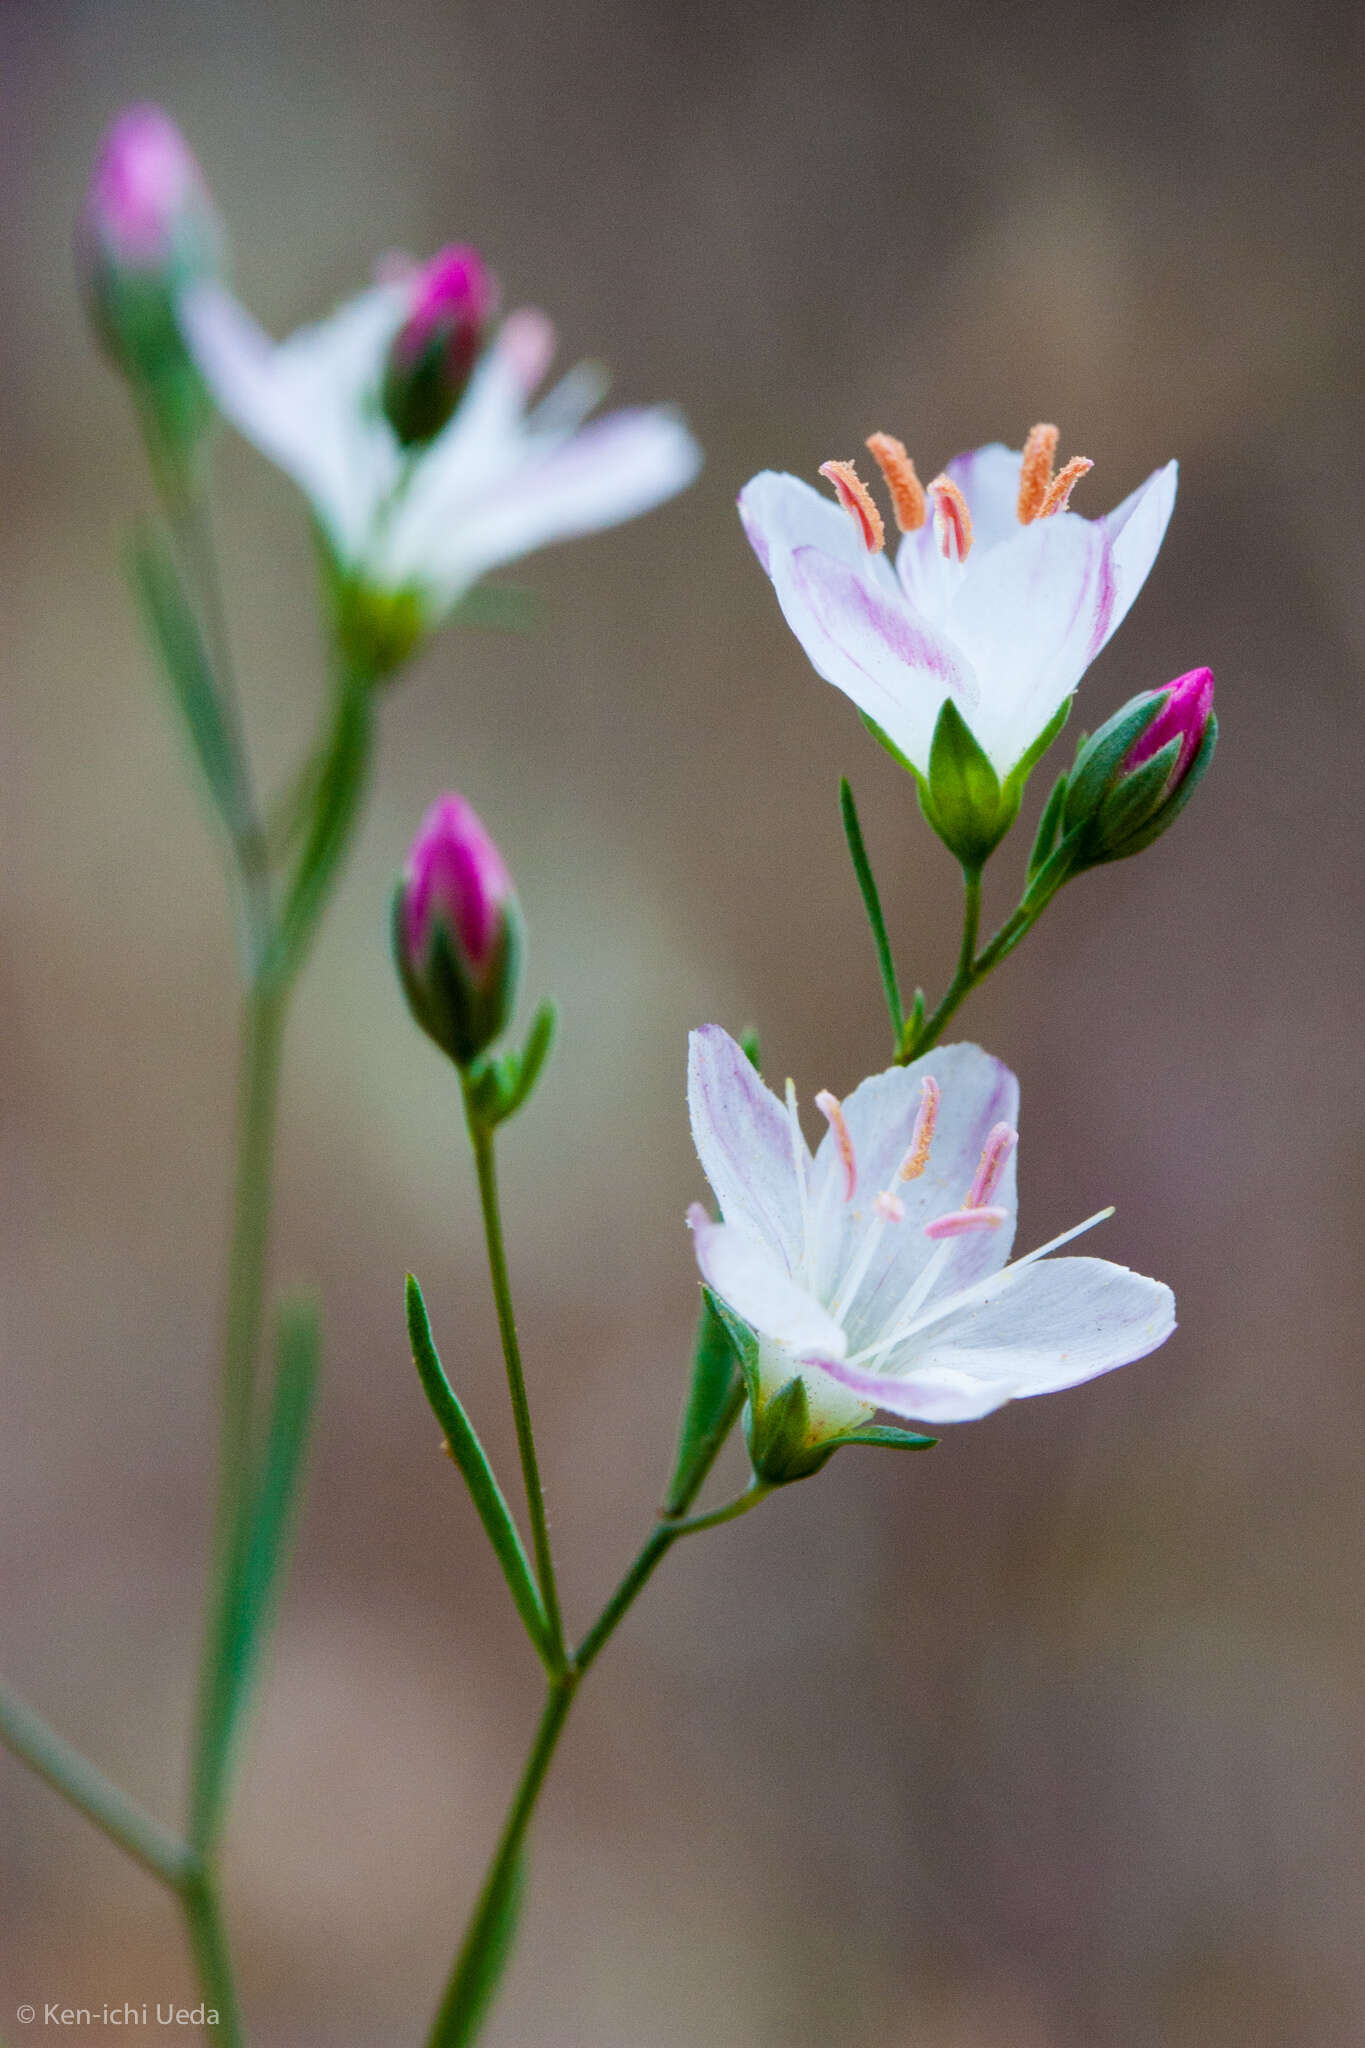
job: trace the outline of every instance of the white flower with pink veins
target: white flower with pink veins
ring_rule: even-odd
[[[1169,1287],[1099,1258],[1047,1256],[1113,1212],[1105,1209],[1024,1257],[1009,1261],[1016,1218],[1017,1080],[1003,1064],[972,1044],[953,1044],[864,1081],[842,1103],[826,1092],[815,1098],[829,1125],[813,1157],[806,1145],[790,1081],[785,1106],[769,1091],[739,1046],[718,1026],[706,1026],[690,1036],[689,1093],[693,1140],[724,1219],[714,1222],[699,1203],[689,1213],[698,1263],[708,1288],[756,1340],[756,1369],[749,1388],[760,1409],[797,1375],[804,1382],[813,1445],[862,1426],[877,1411],[932,1424],[973,1420],[1013,1399],[1066,1389],[1154,1351],[1176,1327]]]
[[[1019,451],[994,443],[957,457],[925,489],[900,441],[879,432],[867,444],[884,477],[903,538],[892,567],[878,505],[850,462],[823,464],[838,503],[793,476],[765,471],[746,484],[737,501],[747,536],[774,586],[784,615],[818,673],[844,692],[921,775],[928,775],[930,747],[939,711],[950,698],[1003,782],[1043,738],[1089,666],[1123,620],[1152,566],[1173,509],[1178,467],[1170,461],[1110,513],[1092,521],[1069,509],[1072,490],[1092,463],[1074,457],[1053,474],[1058,429],[1039,424]]]

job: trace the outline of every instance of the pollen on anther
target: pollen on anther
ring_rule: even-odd
[[[899,1179],[908,1183],[920,1177],[927,1166],[939,1109],[941,1092],[935,1078],[925,1075],[921,1084],[921,1098],[913,1128],[909,1147],[899,1169]]]
[[[988,1134],[974,1178],[963,1205],[965,1211],[982,1208],[989,1204],[999,1185],[1009,1159],[1018,1143],[1018,1132],[1011,1124],[1002,1121],[997,1123]]]
[[[831,1091],[823,1090],[814,1097],[816,1106],[826,1118],[833,1134],[843,1167],[845,1200],[852,1200],[856,1187],[857,1168],[853,1144],[841,1103]]]
[[[932,1240],[938,1241],[986,1229],[996,1229],[1008,1220],[1008,1213],[1004,1208],[992,1206],[967,1206],[961,1210],[941,1215],[924,1226],[924,1234]]]
[[[877,463],[890,493],[898,529],[903,533],[915,532],[923,528],[927,518],[927,502],[925,492],[904,444],[894,437],[879,431],[869,436],[865,444]]]
[[[1041,518],[1046,518],[1066,509],[1074,486],[1094,466],[1090,458],[1074,457],[1069,460],[1051,481],[1037,516]]]
[[[875,1198],[874,1205],[878,1213],[886,1222],[898,1223],[904,1219],[905,1211],[904,1205],[894,1192],[888,1189],[880,1191]]]
[[[934,516],[935,532],[940,551],[948,560],[965,561],[972,545],[973,533],[971,516],[964,496],[958,485],[945,474],[939,474],[927,488],[934,502]]]
[[[1052,479],[1053,464],[1059,437],[1059,430],[1054,424],[1038,423],[1030,431],[1023,450],[1017,506],[1017,514],[1020,524],[1028,524],[1040,516]]]
[[[841,505],[850,515],[867,551],[871,553],[882,552],[885,544],[885,528],[880,512],[852,462],[831,460],[821,465],[819,473],[832,484]]]

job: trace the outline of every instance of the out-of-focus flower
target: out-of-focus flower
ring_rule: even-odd
[[[410,1008],[418,1024],[460,1067],[468,1067],[506,1027],[515,1000],[522,952],[521,916],[511,877],[496,846],[467,800],[449,792],[429,807],[413,844],[394,899],[393,930],[395,957]]]
[[[389,346],[382,376],[382,410],[400,441],[408,447],[431,441],[447,423],[468,386],[496,301],[496,287],[478,251],[466,245],[446,248],[424,266],[410,284],[410,311]]]
[[[1061,857],[1068,859],[1073,871],[1140,852],[1170,827],[1188,802],[1210,763],[1217,739],[1213,673],[1206,667],[1187,672],[1161,690],[1147,692],[1132,700],[1082,744],[1068,782],[1060,817]]]
[[[929,777],[932,740],[944,702],[951,702],[1001,781],[1025,771],[1086,670],[1124,618],[1152,566],[1174,505],[1177,465],[1171,461],[1108,515],[1091,521],[1069,509],[1071,492],[1091,463],[1075,457],[1053,475],[1057,430],[1040,424],[1020,452],[995,443],[956,458],[925,488],[901,443],[881,433],[867,443],[886,481],[902,537],[894,569],[886,557],[884,524],[872,496],[850,463],[824,464],[838,503],[790,475],[764,471],[743,488],[738,505],[749,540],[775,587],[782,610],[818,673],[840,688],[921,777]]]
[[[1017,1083],[1006,1067],[971,1044],[956,1044],[864,1081],[842,1104],[827,1093],[815,1098],[830,1125],[813,1159],[801,1131],[792,1084],[783,1107],[725,1031],[710,1025],[691,1034],[689,1096],[694,1141],[724,1219],[714,1223],[699,1203],[689,1213],[702,1278],[752,1342],[748,1364],[751,1443],[760,1477],[795,1477],[879,1410],[933,1424],[976,1419],[1012,1400],[1072,1386],[1155,1350],[1174,1329],[1174,1302],[1168,1287],[1094,1257],[1044,1258],[1107,1214],[1106,1210],[1013,1263]],[[787,1389],[800,1379],[805,1444],[784,1443],[782,1471],[764,1471],[765,1411],[791,1405]]]
[[[382,406],[386,370],[430,302],[430,269],[395,276],[391,265],[386,281],[343,305],[333,316],[275,345],[223,289],[207,284],[185,293],[180,311],[189,342],[220,408],[261,450],[294,478],[310,500],[344,587],[372,611],[385,602],[405,619],[407,648],[489,570],[550,542],[607,527],[648,510],[684,487],[697,472],[701,453],[680,417],[667,407],[626,408],[586,422],[603,391],[601,375],[582,365],[534,405],[529,402],[553,351],[553,330],[543,314],[526,309],[508,316],[484,348],[447,423],[420,447],[404,446]]]
[[[215,278],[222,268],[225,236],[201,171],[177,127],[160,107],[147,104],[130,107],[117,117],[103,139],[77,227],[77,265],[95,331],[109,358],[131,379],[149,389],[155,403],[172,414],[164,424],[183,436],[207,408],[201,383],[188,355],[176,316],[176,295],[196,281]]]

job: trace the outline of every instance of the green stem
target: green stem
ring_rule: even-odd
[[[218,2013],[217,2023],[209,2027],[210,2038],[221,2048],[240,2048],[245,2038],[226,1932],[222,1917],[217,1877],[209,1867],[199,1866],[181,1887],[181,1902],[203,2004]]]
[[[942,1000],[935,1010],[920,1026],[910,1043],[904,1046],[897,1063],[907,1064],[936,1042],[947,1022],[978,979],[975,952],[979,927],[981,900],[981,869],[963,867],[964,905],[962,937],[956,971]]]
[[[172,1888],[180,1888],[194,1860],[179,1840],[149,1816],[60,1736],[31,1708],[6,1687],[0,1686],[0,1742],[152,1875]]]
[[[479,1116],[467,1081],[463,1091],[467,1123],[474,1154],[490,1274],[523,1474],[538,1582],[546,1618],[547,1646],[555,1667],[564,1668],[565,1642],[541,1480],[512,1302],[498,1191],[493,1131]]]
[[[535,1807],[572,1702],[578,1674],[566,1667],[550,1682],[542,1715],[483,1885],[428,2040],[428,2048],[461,2048],[474,2040],[496,1986],[498,1971],[510,1934],[519,1862]]]
[[[535,1808],[579,1682],[663,1557],[678,1539],[735,1519],[757,1505],[771,1489],[756,1480],[744,1494],[715,1510],[686,1520],[660,1519],[577,1651],[550,1681],[541,1718],[427,2044],[427,2048],[466,2048],[476,2037],[496,1987],[498,1975],[510,1943],[518,1868]]]
[[[755,1480],[744,1493],[720,1508],[689,1519],[660,1519],[574,1654],[573,1663],[580,1676],[590,1667],[660,1562],[678,1539],[722,1524],[750,1511],[773,1489]]]
[[[217,1497],[209,1601],[209,1625],[202,1659],[197,1729],[191,1775],[189,1839],[199,1854],[209,1853],[221,1826],[230,1770],[237,1674],[233,1654],[238,1596],[244,1567],[252,1471],[256,1372],[263,1330],[279,1076],[290,985],[262,975],[248,991],[244,1010],[235,1185],[221,1370]]]
[[[840,803],[847,843],[872,933],[893,1031],[893,1043],[898,1054],[905,1038],[905,1016],[891,947],[876,883],[867,854],[854,798],[847,777],[840,782]]]

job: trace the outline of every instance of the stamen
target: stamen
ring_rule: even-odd
[[[928,485],[929,495],[933,498],[935,532],[940,551],[946,559],[961,562],[965,561],[972,545],[973,533],[971,517],[965,498],[957,484],[945,474],[941,474]]]
[[[905,1211],[904,1205],[893,1191],[888,1189],[877,1193],[874,1205],[879,1215],[886,1221],[898,1223],[904,1219]]]
[[[855,1153],[851,1137],[840,1101],[828,1089],[816,1094],[815,1103],[827,1120],[834,1135],[843,1166],[845,1185],[845,1200],[851,1200],[855,1192],[857,1174]]]
[[[869,437],[865,444],[878,464],[891,496],[898,529],[903,533],[917,532],[926,524],[927,503],[924,489],[903,443],[894,437],[878,431]]]
[[[821,465],[819,473],[831,482],[841,505],[850,515],[868,552],[874,554],[883,551],[885,543],[884,524],[879,510],[851,462],[831,460]]]
[[[998,1187],[1008,1161],[1018,1142],[1018,1131],[1011,1125],[1003,1121],[997,1123],[988,1134],[977,1170],[963,1206],[966,1210],[986,1206]]]
[[[969,1207],[942,1215],[924,1226],[924,1236],[936,1241],[952,1238],[986,1228],[995,1229],[1008,1220],[1008,1212],[1001,1207],[979,1206]]]
[[[1020,524],[1028,524],[1040,516],[1052,479],[1053,464],[1059,436],[1058,427],[1047,423],[1039,423],[1031,428],[1023,450],[1017,506],[1017,514]]]
[[[896,1318],[890,1333],[848,1360],[849,1365],[862,1365],[881,1357],[912,1336],[981,1299],[992,1297],[1035,1263],[1114,1214],[1112,1204],[998,1271],[954,1294],[941,1298],[923,1317],[917,1314],[950,1251],[950,1244],[941,1244],[928,1264],[921,1279]]]
[[[924,1076],[921,1087],[921,1099],[912,1133],[910,1145],[898,1171],[898,1179],[909,1182],[921,1177],[927,1165],[941,1099],[939,1084],[930,1076]]]
[[[1093,462],[1089,458],[1075,457],[1068,461],[1051,482],[1037,516],[1044,519],[1066,509],[1076,482],[1093,468]]]

